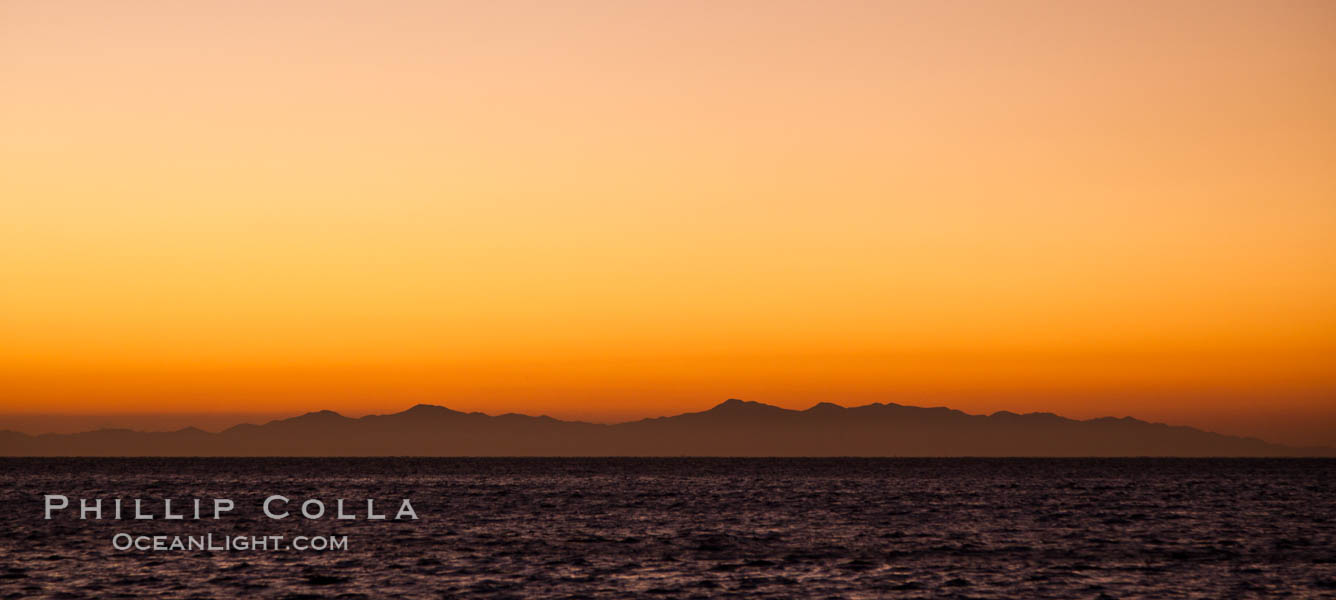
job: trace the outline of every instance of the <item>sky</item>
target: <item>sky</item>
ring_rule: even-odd
[[[704,409],[730,396],[801,409],[818,402],[944,405],[972,412],[1047,411],[1079,418],[1127,415],[1298,444],[1336,444],[1336,3],[1321,1],[902,1],[247,2],[104,2],[0,0],[0,426],[52,429],[93,417],[149,427],[194,414],[213,420],[333,409],[351,415],[399,411],[421,401],[469,410],[613,421]]]

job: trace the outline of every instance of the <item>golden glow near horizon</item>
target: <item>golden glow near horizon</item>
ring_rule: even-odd
[[[700,409],[730,396],[801,408],[819,401],[944,404],[974,412],[1044,410],[1080,417],[1123,414],[1208,427],[1291,415],[1296,422],[1336,424],[1336,6],[1329,2],[486,2],[4,2],[0,19],[0,413],[397,411],[419,400],[486,412],[516,411],[608,420]]]

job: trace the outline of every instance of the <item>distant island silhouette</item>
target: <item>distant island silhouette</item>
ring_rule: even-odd
[[[1083,457],[1117,456],[1238,457],[1336,456],[1336,449],[1324,447],[1298,448],[1178,426],[1147,422],[1128,417],[1076,420],[1045,413],[973,415],[943,407],[928,408],[887,403],[850,407],[824,402],[805,410],[791,410],[761,403],[730,399],[706,411],[613,424],[598,424],[511,413],[494,416],[421,403],[400,413],[349,418],[327,409],[260,425],[242,424],[214,434],[192,427],[170,432],[142,432],[123,429],[109,429],[73,434],[32,435],[0,430],[0,456],[833,456],[903,457],[994,456]]]

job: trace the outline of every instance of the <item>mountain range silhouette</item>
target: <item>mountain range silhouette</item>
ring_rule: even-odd
[[[1135,456],[1230,457],[1336,456],[1336,449],[1323,447],[1300,448],[1124,417],[1075,420],[1048,413],[1020,414],[1004,411],[979,416],[943,407],[930,408],[878,403],[850,408],[824,401],[806,410],[791,410],[761,403],[730,399],[708,410],[615,424],[597,424],[510,413],[495,416],[421,404],[399,413],[349,418],[327,409],[260,425],[242,424],[214,434],[192,427],[170,432],[142,432],[125,429],[109,429],[73,434],[32,435],[0,430],[0,456],[870,456]]]

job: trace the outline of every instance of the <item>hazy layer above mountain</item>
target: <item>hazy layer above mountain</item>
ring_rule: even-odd
[[[72,434],[35,436],[0,431],[0,456],[685,456],[1334,456],[1332,448],[1297,448],[1127,418],[1105,418],[1077,421],[1048,413],[973,415],[943,407],[927,408],[894,404],[874,404],[846,408],[826,401],[802,411],[730,399],[706,411],[607,425],[514,414],[492,416],[421,404],[399,413],[351,418],[326,410],[258,425],[242,424],[214,434],[191,428],[172,432],[141,432],[119,429]]]

